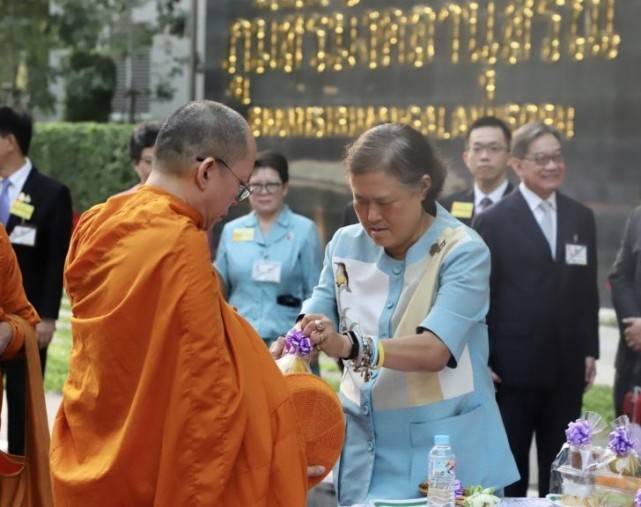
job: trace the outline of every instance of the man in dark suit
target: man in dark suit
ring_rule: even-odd
[[[616,414],[620,415],[624,413],[623,407],[625,393],[633,387],[641,385],[641,206],[634,210],[625,227],[622,243],[609,277],[612,290],[612,297],[619,324],[621,334],[615,362],[616,371],[614,385],[614,402]]]
[[[0,187],[0,219],[4,224],[17,256],[23,278],[24,288],[28,298],[42,318],[36,328],[43,374],[45,368],[47,348],[54,334],[62,293],[62,274],[71,232],[72,213],[70,193],[68,188],[52,178],[40,173],[27,157],[33,132],[32,119],[25,113],[16,111],[8,107],[0,107],[0,175],[2,179]],[[24,360],[16,359],[2,365],[5,371],[8,407],[8,422],[9,452],[16,454],[24,454],[25,377]]]
[[[457,192],[441,200],[441,204],[454,216],[467,225],[471,223],[474,216],[498,201],[513,190],[513,186],[507,178],[508,163],[511,139],[511,132],[508,126],[500,119],[492,116],[486,116],[478,119],[469,127],[465,140],[465,150],[462,157],[474,180],[472,188]]]
[[[474,218],[473,226],[486,242],[491,252],[490,309],[487,318],[490,340],[490,363],[497,389],[497,398],[512,450],[522,479],[505,489],[506,496],[526,496],[529,476],[528,461],[532,436],[536,434],[539,475],[538,480],[540,497],[548,494],[551,463],[565,440],[564,430],[570,421],[580,416],[583,391],[592,384],[596,373],[595,360],[598,356],[598,300],[595,220],[591,210],[557,191],[564,180],[565,168],[559,132],[542,123],[530,123],[514,132],[511,163],[521,182],[517,190]]]

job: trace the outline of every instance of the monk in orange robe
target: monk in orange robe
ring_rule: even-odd
[[[198,507],[239,506],[292,507],[305,505],[307,478],[305,448],[299,432],[297,416],[282,375],[256,332],[225,302],[210,261],[205,231],[247,194],[246,183],[253,168],[256,147],[246,122],[232,110],[211,100],[188,103],[169,117],[159,133],[151,177],[138,192],[113,197],[85,213],[76,228],[67,260],[65,280],[72,307],[73,346],[63,400],[53,430],[50,458],[56,506]]]
[[[27,299],[18,262],[4,227],[0,224],[0,410],[2,389],[2,361],[11,359],[29,349],[27,364],[27,409],[26,450],[28,454],[25,459],[6,454],[0,450],[0,505],[18,505],[48,507],[53,505],[47,455],[49,442],[43,383],[36,339],[35,326],[40,320],[36,311]]]

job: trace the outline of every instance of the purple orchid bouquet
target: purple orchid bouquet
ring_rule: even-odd
[[[284,353],[282,357],[276,361],[279,367],[283,373],[311,373],[309,363],[313,349],[312,343],[309,337],[303,334],[301,330],[294,328],[285,335]]]
[[[594,472],[599,465],[600,458],[603,453],[603,448],[594,444],[595,437],[606,429],[606,423],[599,414],[592,412],[585,412],[582,417],[569,423],[565,431],[566,441],[557,455],[552,465],[552,470],[550,488],[552,493],[565,494],[580,498],[587,499],[593,493],[594,477]]]
[[[634,499],[634,507],[641,507],[641,489],[638,489],[636,492]]]
[[[613,421],[613,429],[608,436],[608,454],[603,457],[611,472],[622,475],[636,477],[641,476],[641,460],[638,452],[640,445],[638,438],[638,432],[627,416],[621,416]]]
[[[600,448],[593,447],[593,440],[594,436],[600,433],[606,428],[606,424],[598,413],[591,412],[585,412],[582,417],[569,423],[565,432],[568,449],[568,459],[569,463],[573,468],[585,471],[596,467],[598,459],[601,453]]]

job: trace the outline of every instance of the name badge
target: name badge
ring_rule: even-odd
[[[10,243],[17,245],[31,246],[35,246],[36,242],[36,228],[31,226],[26,226],[16,225],[12,231],[9,237]]]
[[[260,260],[253,263],[252,274],[252,279],[259,282],[280,283],[281,277],[281,268],[282,264],[280,262],[264,260]]]
[[[17,216],[25,220],[30,220],[36,207],[20,200],[15,200],[10,208],[10,214]]]
[[[254,237],[254,228],[237,228],[233,230],[232,237],[232,242],[244,242],[253,241]]]
[[[463,218],[467,219],[472,217],[474,208],[474,204],[469,202],[464,202],[456,201],[452,203],[451,213],[454,217],[459,218]]]
[[[587,266],[587,246],[579,244],[566,244],[566,264],[570,265],[574,265]]]

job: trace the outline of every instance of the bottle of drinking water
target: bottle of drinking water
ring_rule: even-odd
[[[434,446],[430,451],[428,457],[428,490],[427,505],[430,507],[455,507],[455,456],[450,445],[449,435],[435,435],[434,440]]]

